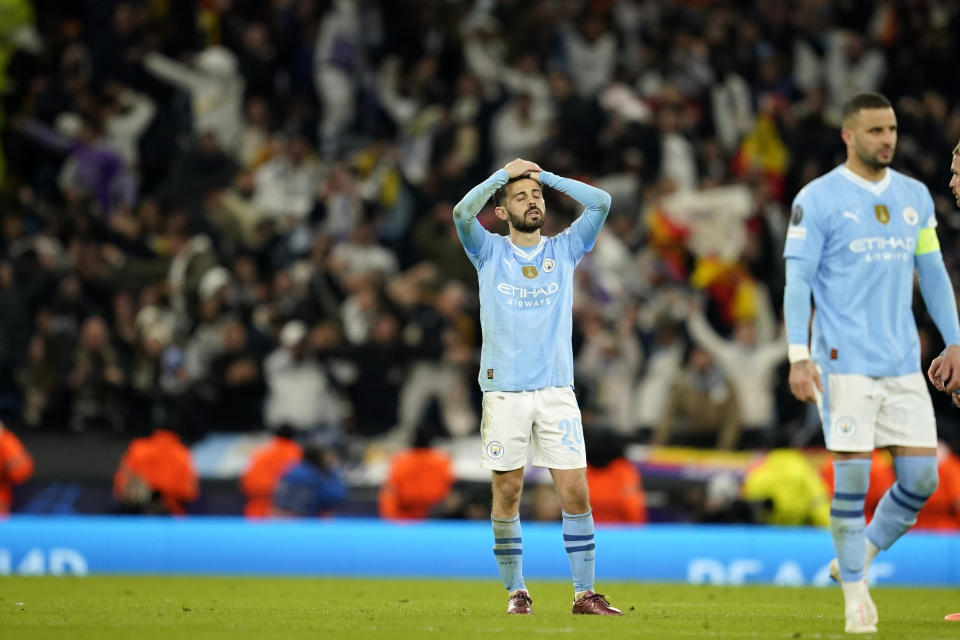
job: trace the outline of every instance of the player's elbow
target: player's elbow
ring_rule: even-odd
[[[597,205],[602,211],[606,215],[609,211],[611,207],[612,203],[612,199],[609,193],[598,189],[597,200]]]

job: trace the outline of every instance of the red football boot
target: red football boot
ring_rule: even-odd
[[[575,601],[572,610],[572,614],[599,615],[623,615],[620,610],[610,605],[605,596],[601,594],[590,591],[586,591],[580,598]]]
[[[508,614],[516,614],[527,615],[532,614],[532,601],[526,589],[519,589],[510,594],[507,611]]]

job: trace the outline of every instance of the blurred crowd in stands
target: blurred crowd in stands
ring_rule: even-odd
[[[950,152],[960,137],[960,87],[949,71],[960,56],[960,5],[942,1],[739,0],[294,0],[110,1],[0,0],[0,371],[0,418],[13,430],[111,431],[141,437],[158,429],[189,445],[212,431],[263,432],[327,451],[301,454],[323,473],[335,455],[359,460],[369,444],[389,442],[394,449],[478,432],[479,328],[475,273],[455,236],[451,208],[468,189],[515,156],[607,189],[615,203],[595,248],[578,269],[573,338],[578,392],[586,427],[617,435],[618,441],[737,449],[823,444],[816,413],[790,398],[780,323],[783,274],[781,251],[791,199],[803,184],[843,161],[838,108],[855,91],[881,91],[895,103],[901,135],[894,166],[926,183],[934,195],[944,256],[955,283],[960,283],[960,219],[948,189]],[[960,442],[960,424],[943,394],[935,394],[941,437],[953,448]],[[578,214],[570,201],[548,196],[548,234],[557,233]],[[941,345],[920,304],[918,318],[926,363]],[[392,481],[380,496],[384,513],[404,513]],[[291,484],[286,507],[262,504],[258,509],[300,510],[304,499]],[[489,209],[481,222],[502,232]]]

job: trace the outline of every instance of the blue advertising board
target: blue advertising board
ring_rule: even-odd
[[[0,521],[0,575],[172,574],[247,575],[313,575],[478,578],[497,579],[490,526],[484,522],[441,521],[393,523],[372,519],[275,520],[254,522],[232,517],[198,517],[194,518],[14,516]],[[827,565],[833,554],[829,532],[824,529],[689,525],[652,525],[597,527],[597,576],[603,581],[660,581],[723,584],[827,585]],[[960,535],[911,532],[873,562],[869,578],[876,584],[907,585],[960,585]],[[524,574],[532,579],[569,579],[569,566],[563,547],[559,523],[523,523]]]

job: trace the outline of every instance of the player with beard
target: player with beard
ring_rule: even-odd
[[[791,392],[801,401],[817,402],[827,448],[832,452],[835,482],[830,527],[837,558],[831,562],[831,575],[842,584],[846,633],[876,633],[878,615],[866,584],[866,569],[879,551],[887,549],[916,522],[916,515],[937,486],[937,433],[932,405],[920,367],[919,337],[912,311],[914,271],[918,272],[921,295],[947,347],[937,371],[947,388],[960,386],[960,326],[952,287],[940,252],[933,201],[925,185],[890,168],[897,140],[897,120],[890,103],[882,94],[864,93],[852,97],[843,107],[841,136],[847,151],[847,162],[802,188],[795,199],[784,252],[787,278],[784,296]],[[886,447],[893,456],[897,480],[882,498],[869,525],[864,526],[864,503],[873,449]],[[816,306],[811,324],[811,293]]]
[[[492,471],[492,521],[495,559],[509,596],[507,613],[531,614],[533,605],[522,576],[522,539],[519,511],[525,464],[530,450],[533,465],[549,468],[563,508],[563,540],[574,579],[574,614],[622,615],[594,590],[594,526],[589,500],[581,416],[573,390],[572,315],[574,269],[586,252],[591,250],[610,207],[611,197],[603,190],[541,170],[536,163],[516,158],[466,194],[453,210],[457,233],[469,258],[478,272],[483,340],[479,381],[483,393],[482,418],[482,466]],[[543,186],[565,193],[585,207],[583,213],[562,233],[548,238],[539,233],[546,216]],[[509,235],[490,234],[475,218],[492,195],[497,217],[507,222]]]

